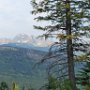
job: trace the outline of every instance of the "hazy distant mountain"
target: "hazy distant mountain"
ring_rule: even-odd
[[[27,36],[29,35],[23,34],[18,34],[20,35],[16,35],[13,39],[13,42],[20,43],[31,43],[32,41],[31,37]]]
[[[32,45],[41,47],[50,46],[52,43],[53,42],[49,40],[39,39],[33,36],[30,36],[26,34],[19,34],[14,37],[15,38],[10,39],[4,38],[0,39],[0,44],[13,43],[19,43],[23,44],[21,43],[28,44],[32,44]]]

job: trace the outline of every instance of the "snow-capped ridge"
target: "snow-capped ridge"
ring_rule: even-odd
[[[18,43],[25,44],[23,43],[27,44],[31,44],[35,46],[41,47],[45,47],[50,46],[53,42],[49,40],[39,39],[34,36],[30,36],[26,34],[19,34],[17,35],[13,38],[12,39],[2,38],[0,40],[0,44],[4,44],[13,43]]]

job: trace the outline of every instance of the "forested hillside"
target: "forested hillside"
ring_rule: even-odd
[[[45,80],[45,65],[36,65],[41,59],[43,55],[44,57],[45,52],[37,50],[30,49],[24,48],[13,47],[5,46],[0,46],[0,81],[5,81],[11,85],[13,81],[14,82],[15,82],[22,87],[25,86],[29,87],[31,85],[33,86],[34,84],[34,87],[39,87],[40,85],[40,84],[44,83],[43,80],[44,78]]]

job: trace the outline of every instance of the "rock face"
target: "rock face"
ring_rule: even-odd
[[[30,36],[26,34],[19,34],[14,37],[15,38],[10,39],[4,38],[0,39],[0,44],[11,43],[23,43],[30,44],[41,47],[50,46],[52,43],[53,42],[49,40],[39,39],[33,36]]]
[[[28,35],[24,34],[18,34],[20,35],[16,35],[13,40],[13,42],[20,43],[30,43],[31,41],[31,39]]]

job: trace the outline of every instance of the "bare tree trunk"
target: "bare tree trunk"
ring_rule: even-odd
[[[77,90],[75,79],[74,65],[73,54],[73,49],[72,42],[72,38],[67,38],[67,50],[68,64],[68,68],[69,78],[72,85],[72,90]],[[71,28],[71,21],[70,8],[70,1],[68,0],[66,0],[66,32],[67,36],[71,36],[72,35]]]

